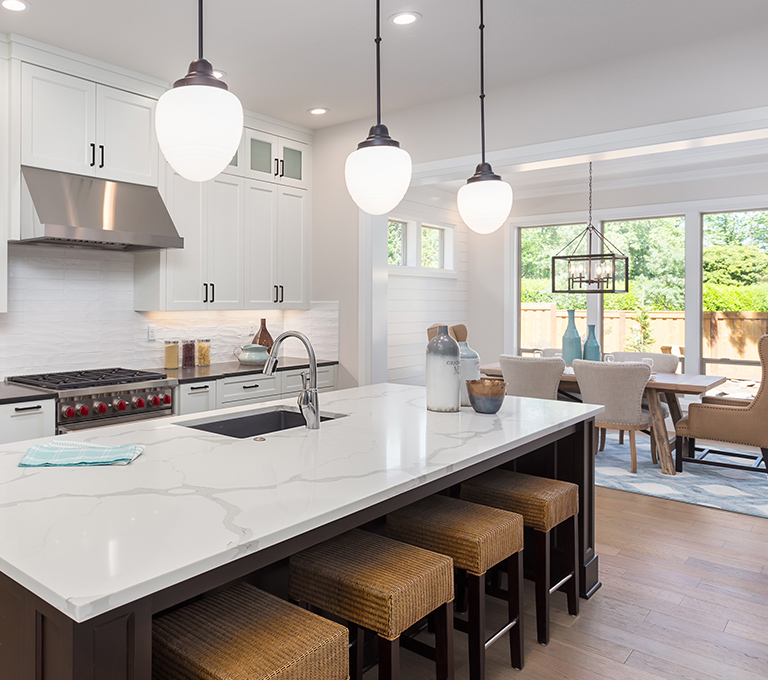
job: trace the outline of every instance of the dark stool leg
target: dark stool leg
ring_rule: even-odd
[[[434,611],[436,632],[435,643],[436,674],[438,680],[454,680],[453,614],[453,602],[447,602]],[[471,619],[471,608],[470,610],[470,621]]]
[[[550,532],[534,531],[535,541],[535,588],[537,635],[539,643],[545,645],[549,643],[549,608],[550,592]]]
[[[511,658],[511,664],[515,669],[522,670],[524,663],[524,639],[523,616],[523,552],[522,550],[508,558],[508,621],[517,620],[517,624],[510,630],[509,635]]]
[[[352,643],[351,654],[350,672],[351,680],[362,680],[364,664],[364,629],[356,624],[348,623]]]
[[[455,611],[462,613],[467,612],[467,573],[462,569],[455,569],[455,603],[454,607]]]
[[[483,680],[485,673],[485,574],[479,575],[468,573],[468,620],[469,624],[468,637],[469,663],[469,674],[470,680]]]
[[[578,536],[578,527],[577,516],[575,515],[566,520],[563,525],[566,534],[565,557],[568,568],[572,570],[572,575],[568,582],[564,585],[567,595],[567,599],[568,611],[570,615],[575,616],[579,615],[579,563],[577,554]]]
[[[391,641],[379,636],[378,640],[379,656],[379,676],[380,680],[400,680],[399,645],[400,641],[399,638]]]

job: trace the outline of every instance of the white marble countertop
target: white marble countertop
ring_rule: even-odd
[[[201,414],[132,423],[74,433],[63,437],[103,444],[144,444],[145,452],[129,466],[19,469],[18,464],[30,442],[0,445],[0,570],[78,622],[85,620],[399,494],[496,454],[597,415],[603,407],[572,403],[508,397],[497,415],[480,415],[465,407],[458,415],[426,412],[424,388],[396,385],[379,385],[321,394],[321,411],[348,414],[311,432],[304,427],[265,435],[264,441],[230,438],[180,426],[183,422],[200,421]],[[216,416],[252,412],[266,407],[262,404],[215,411]],[[269,403],[294,405],[293,398]]]

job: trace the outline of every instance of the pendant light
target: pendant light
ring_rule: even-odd
[[[629,289],[629,259],[605,237],[592,223],[592,163],[589,162],[589,207],[587,227],[552,257],[552,293],[626,293]],[[579,254],[582,244],[586,244],[587,254]]]
[[[348,156],[345,166],[345,177],[348,190],[352,198],[359,208],[371,215],[379,215],[386,214],[399,204],[409,187],[412,173],[412,164],[410,156],[405,150],[401,149],[399,143],[390,137],[387,127],[381,123],[380,14],[380,0],[376,0],[376,78],[377,122],[370,129],[368,137],[358,145],[357,149]]]
[[[199,25],[198,30],[198,58],[191,63],[187,75],[174,83],[173,88],[165,92],[158,101],[155,119],[156,134],[161,151],[172,168],[186,179],[198,182],[206,181],[218,175],[231,161],[238,148],[242,136],[243,124],[243,108],[237,97],[229,91],[225,83],[214,76],[212,64],[203,58],[203,0],[198,0]]]
[[[503,225],[511,210],[513,199],[513,194],[511,186],[494,173],[490,164],[486,162],[485,138],[484,45],[484,23],[483,0],[480,0],[480,89],[481,115],[481,141],[482,157],[474,175],[467,180],[467,184],[460,188],[457,197],[458,208],[461,218],[470,229],[481,234],[491,233]]]

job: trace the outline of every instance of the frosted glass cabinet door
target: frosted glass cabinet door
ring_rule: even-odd
[[[280,167],[278,155],[278,137],[257,130],[245,129],[245,150],[246,160],[245,175],[251,178],[275,182],[279,182]]]
[[[88,175],[94,175],[96,147],[95,133],[96,85],[89,81],[24,63],[21,72],[22,108],[21,141],[21,154],[22,164],[49,169]]]
[[[104,86],[97,86],[97,119],[96,138],[97,142],[96,167],[96,174],[105,178],[147,185],[158,186],[158,146],[154,127],[155,101],[149,98]]]
[[[244,245],[245,249],[244,271],[245,281],[245,309],[269,309],[277,306],[278,294],[279,290],[276,270],[277,256],[278,202],[280,187],[273,183],[254,180],[246,180]]]
[[[279,138],[279,156],[280,160],[279,169],[279,180],[281,184],[298,188],[308,188],[308,184],[307,169],[309,166],[308,154],[310,145],[293,140]]]

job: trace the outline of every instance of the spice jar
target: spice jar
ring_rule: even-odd
[[[197,365],[202,366],[210,366],[210,339],[197,339]]]
[[[174,370],[178,368],[179,364],[179,342],[174,340],[172,341],[165,341],[164,366],[165,370]]]
[[[182,344],[182,366],[186,368],[195,366],[195,340],[184,340]]]

